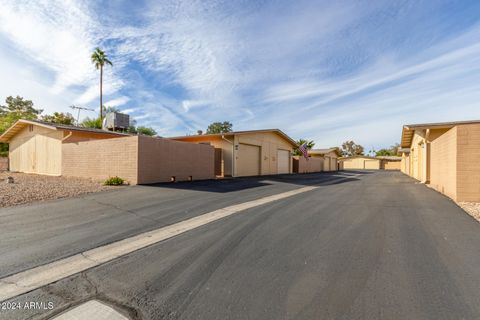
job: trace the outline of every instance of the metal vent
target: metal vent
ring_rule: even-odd
[[[129,125],[129,115],[116,112],[111,112],[106,114],[105,123],[105,128],[107,129],[120,130],[124,130],[128,129]]]

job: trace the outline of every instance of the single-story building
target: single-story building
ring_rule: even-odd
[[[402,157],[398,156],[377,156],[376,158],[381,160],[380,168],[384,170],[400,170],[401,168],[401,163]]]
[[[112,176],[118,176],[133,184],[137,184],[189,180],[214,179],[214,150],[211,146],[203,145],[194,145],[157,137],[135,136],[97,129],[50,123],[33,120],[19,120],[0,136],[0,142],[9,143],[9,167],[11,171],[50,175],[57,175],[81,177],[97,179],[105,179]]]
[[[198,144],[207,144],[213,146],[216,150],[215,168],[216,175],[225,177],[230,176],[236,177],[281,174],[292,173],[292,152],[297,146],[296,142],[279,129],[267,129],[265,130],[237,131],[218,134],[209,134],[175,137],[169,138],[176,141],[180,141]]]
[[[466,121],[435,123],[404,125],[402,130],[401,145],[402,151],[402,172],[424,183],[445,194],[456,201],[463,201],[480,202],[480,148],[480,119],[471,121]]]
[[[357,170],[361,170],[365,169],[370,170],[400,170],[401,164],[401,157],[393,156],[381,156],[373,157],[360,155],[362,156],[343,157],[338,160],[342,163],[343,169]]]
[[[323,171],[324,161],[324,159],[320,157],[309,157],[308,160],[303,156],[294,156],[293,159],[293,172],[296,173],[310,173],[319,172]]]
[[[312,149],[308,151],[309,156],[312,158],[322,158],[323,160],[323,166],[322,171],[337,171],[338,169],[338,156],[334,148],[329,148],[327,149]]]
[[[338,160],[343,163],[343,169],[348,170],[361,169],[365,169],[380,170],[381,168],[381,160],[377,158],[368,156],[354,156],[350,157],[343,157]]]

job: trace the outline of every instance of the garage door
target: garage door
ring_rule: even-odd
[[[329,160],[332,158],[328,157],[325,157],[324,160],[324,169],[322,170],[326,171],[330,171],[331,169],[330,170],[330,165],[331,161]]]
[[[277,173],[279,174],[290,173],[290,152],[286,150],[278,150],[277,155]]]
[[[367,169],[379,169],[379,161],[377,160],[365,160],[364,164],[364,168]]]
[[[335,158],[330,158],[330,170],[332,171],[336,171],[337,169],[337,159]]]
[[[239,147],[237,155],[237,176],[253,176],[260,175],[260,146],[255,146],[244,144],[239,144]]]

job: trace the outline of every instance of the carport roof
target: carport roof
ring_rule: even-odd
[[[447,129],[452,128],[458,125],[473,124],[480,124],[480,120],[470,120],[468,121],[462,121],[446,122],[432,123],[414,124],[404,125],[402,129],[401,146],[403,148],[409,148],[411,144],[415,130],[434,129]]]
[[[47,122],[36,120],[27,120],[21,119],[17,121],[0,136],[0,142],[6,143],[20,131],[28,125],[30,124],[40,126],[49,129],[54,130],[77,131],[102,134],[109,134],[114,135],[125,136],[129,134],[127,134],[109,131],[93,128],[88,128],[80,127],[69,125],[59,124]]]
[[[195,135],[183,136],[171,137],[168,139],[179,140],[194,140],[195,138],[202,137],[213,137],[230,136],[247,134],[258,133],[275,133],[281,136],[295,147],[298,147],[298,144],[291,138],[281,130],[279,129],[259,129],[261,130],[257,130],[235,131],[215,134],[209,134]]]

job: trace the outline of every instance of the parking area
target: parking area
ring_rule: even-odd
[[[148,231],[160,228],[228,206],[309,186],[318,186],[311,191],[246,210],[128,254],[109,262],[11,299],[16,302],[35,301],[53,301],[53,310],[10,312],[4,314],[5,319],[43,319],[92,299],[102,301],[134,319],[206,319],[285,318],[308,319],[351,319],[361,315],[370,319],[475,319],[480,317],[480,272],[479,267],[480,225],[450,199],[398,172],[374,171],[351,171],[347,172],[293,175],[143,186],[32,205],[0,209],[0,222],[5,231],[0,236],[0,278]]]

